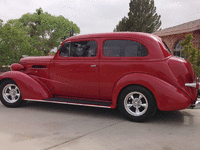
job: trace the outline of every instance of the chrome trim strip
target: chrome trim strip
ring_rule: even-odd
[[[23,99],[27,101],[41,102],[53,103],[64,104],[74,105],[83,106],[97,107],[102,108],[111,108],[111,106],[107,106],[95,105],[84,104],[74,103],[66,102],[54,101],[42,100],[28,99]]]

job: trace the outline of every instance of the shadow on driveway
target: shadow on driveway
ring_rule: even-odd
[[[97,118],[112,119],[116,120],[127,121],[120,113],[118,109],[113,109],[99,108],[91,107],[79,106],[69,105],[57,104],[38,102],[28,102],[20,109],[30,109],[39,111],[52,112],[71,115],[76,116],[93,117]],[[184,110],[167,112],[157,111],[155,115],[144,123],[162,124],[163,123],[177,126],[184,125],[189,125],[193,123],[193,113],[190,113],[196,110],[194,109],[186,109]]]

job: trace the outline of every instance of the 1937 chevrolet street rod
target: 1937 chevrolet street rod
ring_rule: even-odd
[[[170,51],[160,38],[154,35],[143,33],[126,32],[122,33],[117,32],[113,33],[94,34],[74,36],[67,39],[63,42],[54,56],[26,57],[21,59],[19,64],[12,64],[11,69],[13,71],[3,73],[0,77],[0,98],[2,103],[8,107],[16,107],[21,105],[25,101],[35,101],[57,103],[80,105],[108,108],[114,108],[118,107],[121,113],[128,119],[134,121],[142,121],[152,116],[157,109],[164,111],[170,111],[184,109],[194,104],[197,98],[197,89],[199,85],[196,80],[196,76],[187,60],[173,56]]]

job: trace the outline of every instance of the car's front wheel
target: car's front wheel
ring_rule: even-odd
[[[129,120],[138,122],[139,121],[143,121],[149,118],[155,114],[157,108],[155,99],[153,95],[149,90],[144,87],[136,85],[135,86],[131,86],[124,88],[119,96],[118,103],[119,111]]]
[[[8,80],[3,81],[3,83],[1,83],[0,88],[0,99],[3,104],[8,107],[17,107],[21,105],[23,101],[22,99],[20,90],[17,84],[12,80],[8,79]]]

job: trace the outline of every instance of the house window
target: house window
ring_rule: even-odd
[[[175,55],[173,56],[184,57],[182,54],[183,48],[181,45],[181,42],[184,41],[182,39],[180,40],[175,44],[173,54]]]

